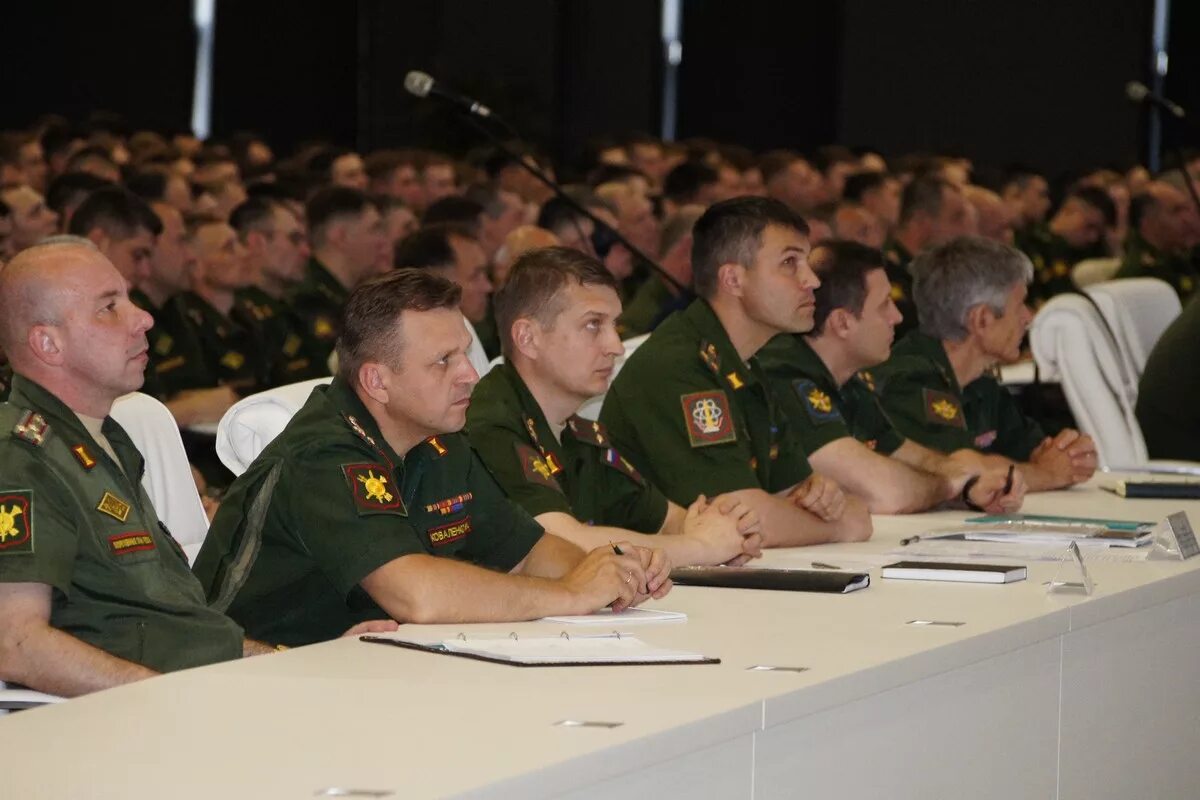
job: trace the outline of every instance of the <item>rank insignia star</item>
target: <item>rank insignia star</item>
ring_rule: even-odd
[[[314,334],[319,338],[323,339],[327,339],[333,336],[334,332],[334,327],[332,322],[327,318],[322,316],[315,319],[313,325]]]

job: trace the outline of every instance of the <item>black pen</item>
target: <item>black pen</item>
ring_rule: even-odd
[[[1012,491],[1015,467],[1015,464],[1010,464],[1007,475],[1006,483],[1004,487],[1003,494],[1006,495]]]
[[[921,539],[921,535],[916,535],[904,538],[900,540],[900,546],[906,546],[913,543],[919,542]]]
[[[620,549],[618,545],[610,541],[610,545],[616,555],[620,556],[624,555],[623,551]]]

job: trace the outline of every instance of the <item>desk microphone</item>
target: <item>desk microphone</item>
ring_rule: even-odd
[[[1126,96],[1134,103],[1147,103],[1163,109],[1177,118],[1182,119],[1187,115],[1182,107],[1170,100],[1153,92],[1143,83],[1136,81],[1129,81],[1125,87]]]
[[[477,101],[456,92],[443,86],[426,73],[414,70],[407,73],[404,82],[405,90],[421,99],[431,95],[437,96],[462,107],[470,113],[487,119],[492,113],[488,107]]]

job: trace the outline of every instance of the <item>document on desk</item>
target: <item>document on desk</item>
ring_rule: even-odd
[[[583,625],[619,626],[656,623],[675,623],[687,621],[687,613],[681,612],[633,607],[616,613],[610,608],[605,608],[588,615],[564,616],[552,616],[540,619],[540,621],[562,624]]]
[[[360,637],[362,641],[439,654],[525,667],[600,666],[675,664],[717,664],[721,660],[693,652],[657,647],[627,633],[581,634],[570,635],[565,632],[552,636],[471,637],[464,635],[431,642],[416,636],[407,638],[399,631],[395,633]]]
[[[922,539],[918,543],[892,549],[890,554],[908,557],[982,560],[1001,559],[1022,562],[1035,561],[1056,562],[1062,560],[1063,550],[1061,545],[1049,546],[1045,543],[997,542],[979,542],[960,539]],[[1086,563],[1118,563],[1145,562],[1151,548],[1084,548]]]
[[[1023,521],[1004,521],[993,523],[977,523],[959,527],[933,531],[920,539],[933,538],[940,540],[961,539],[972,541],[981,541],[1064,547],[1073,541],[1084,547],[1138,547],[1150,544],[1153,537],[1151,527],[1115,529],[1102,526],[1070,523],[1031,522]]]

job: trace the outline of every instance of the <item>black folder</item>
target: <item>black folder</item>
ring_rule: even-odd
[[[670,578],[676,585],[748,589],[837,593],[843,594],[866,588],[870,585],[869,573],[822,570],[784,570],[738,567],[719,567],[683,567],[672,570]]]

